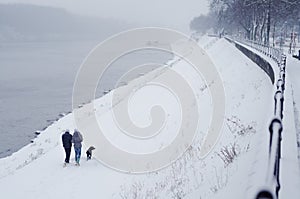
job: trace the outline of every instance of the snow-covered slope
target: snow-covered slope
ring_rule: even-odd
[[[83,157],[80,167],[76,167],[71,164],[63,168],[64,153],[61,143],[61,135],[64,129],[75,129],[73,115],[69,114],[50,126],[33,142],[11,156],[0,160],[0,189],[2,197],[14,199],[21,198],[35,199],[54,198],[136,198],[216,198],[220,192],[225,199],[226,190],[241,197],[246,186],[250,159],[249,152],[254,151],[254,136],[266,132],[272,109],[273,86],[265,73],[232,45],[223,39],[202,37],[199,42],[207,51],[220,73],[224,84],[226,96],[226,113],[222,133],[214,149],[209,155],[202,159],[198,156],[203,137],[199,135],[195,139],[194,143],[182,157],[167,168],[152,173],[135,175],[118,172],[105,166],[95,159],[87,162]],[[174,70],[189,78],[191,84],[198,97],[199,102],[203,108],[202,112],[204,120],[210,117],[211,107],[209,106],[210,96],[205,86],[204,80],[194,75],[193,70],[186,62],[181,61],[173,65]],[[111,93],[95,101],[95,109],[97,117],[109,124],[110,104]],[[125,142],[123,147],[130,151],[132,144]],[[110,139],[117,142],[121,139],[117,134]],[[131,81],[131,85],[137,83],[142,79]],[[207,128],[204,124],[200,129],[204,132]],[[157,70],[152,72],[158,74],[164,71]],[[139,78],[145,79],[147,75]],[[170,132],[173,127],[169,125]],[[86,148],[84,145],[83,156]],[[105,128],[111,128],[108,124]],[[74,163],[74,158],[70,161]]]

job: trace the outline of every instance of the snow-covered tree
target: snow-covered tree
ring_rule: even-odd
[[[211,0],[210,8],[212,15],[217,15],[218,23],[218,28],[226,31],[230,33],[239,33],[243,32],[245,36],[249,39],[257,40],[266,43],[264,44],[269,44],[270,38],[276,36],[284,24],[288,24],[287,23],[295,25],[299,25],[300,13],[300,0]]]

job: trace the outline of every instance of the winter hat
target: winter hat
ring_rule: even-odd
[[[78,134],[79,136],[79,131],[76,129],[74,129],[74,131],[73,135],[77,136]]]

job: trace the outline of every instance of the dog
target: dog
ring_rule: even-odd
[[[90,160],[92,157],[92,150],[93,150],[96,148],[92,146],[90,147],[89,148],[86,152],[87,158],[87,160]]]

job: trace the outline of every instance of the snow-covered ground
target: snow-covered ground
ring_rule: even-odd
[[[295,127],[297,132],[297,136],[298,154],[298,159],[300,156],[300,110],[300,80],[299,76],[300,72],[300,60],[298,60],[294,58],[290,55],[288,55],[287,64],[287,70],[289,79],[291,83],[291,87],[293,100],[294,111],[295,123]],[[300,166],[300,161],[299,163],[299,168]]]
[[[296,65],[293,64],[292,58],[288,55],[287,59],[286,72],[287,70],[286,79],[284,107],[285,105],[283,115],[284,115],[283,122],[282,143],[280,175],[281,191],[280,189],[279,197],[284,198],[300,198],[300,192],[299,188],[300,184],[299,160],[298,153],[299,152],[297,140],[297,133],[299,137],[299,128],[297,131],[297,126],[296,124],[300,121],[295,112],[299,106],[300,101],[299,94],[300,85],[295,78],[294,74],[295,75],[299,74],[300,70],[297,71]]]
[[[203,138],[200,133],[195,139],[193,144],[183,156],[168,167],[156,172],[136,175],[119,172],[105,166],[95,159],[87,161],[83,158],[79,167],[74,166],[74,157],[71,164],[63,168],[64,153],[61,142],[62,132],[66,129],[75,129],[73,115],[69,114],[51,125],[36,138],[33,143],[25,147],[11,156],[0,160],[0,186],[1,196],[12,199],[23,198],[33,199],[56,198],[92,198],[96,197],[103,198],[229,198],[243,198],[247,186],[250,167],[253,157],[255,143],[257,139],[266,137],[268,127],[273,108],[273,86],[269,78],[263,71],[231,44],[224,39],[205,37],[200,39],[199,44],[204,47],[218,69],[224,84],[226,96],[226,111],[222,133],[212,152],[203,159],[198,156]],[[194,75],[193,70],[186,62],[180,61],[172,66],[175,70],[190,80],[191,85],[198,97],[197,99],[201,107],[204,121],[211,116],[210,95],[203,79]],[[95,101],[95,111],[99,120],[108,120],[111,113],[110,104],[111,93]],[[152,75],[148,74],[130,83],[136,84]],[[110,137],[111,141],[121,142],[120,137],[114,135]],[[132,143],[125,142],[123,147],[131,151]],[[199,132],[207,129],[206,123],[199,127]],[[156,70],[152,72],[158,75],[163,74],[163,70]],[[83,147],[83,157],[85,151],[88,146]],[[112,128],[108,124],[105,128]],[[170,131],[173,126],[169,126]]]

